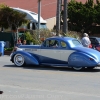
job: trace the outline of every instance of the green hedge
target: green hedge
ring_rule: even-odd
[[[13,47],[9,48],[5,48],[4,51],[12,51],[13,49]]]

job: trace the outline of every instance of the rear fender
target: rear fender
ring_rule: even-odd
[[[95,58],[92,57],[87,54],[85,54],[81,52],[75,52],[71,54],[68,59],[68,66],[75,67],[88,67],[95,66],[96,65]],[[94,58],[92,59],[89,58]]]
[[[17,51],[13,53],[11,59],[12,63],[13,61],[13,59],[16,54],[20,54],[24,57],[25,61],[26,64],[30,64],[39,65],[39,63],[35,56],[30,54],[30,53],[22,51]]]

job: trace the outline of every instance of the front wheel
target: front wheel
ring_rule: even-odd
[[[20,54],[16,54],[14,57],[14,63],[16,66],[20,66],[19,67],[24,65],[25,64],[25,60],[23,56]]]
[[[73,67],[73,69],[78,71],[83,69],[83,67]]]

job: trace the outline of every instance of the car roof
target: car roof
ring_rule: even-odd
[[[100,38],[100,37],[90,36],[92,37],[88,37],[91,38]]]
[[[47,39],[55,39],[64,41],[68,40],[72,40],[76,38],[69,37],[59,36],[54,36]]]

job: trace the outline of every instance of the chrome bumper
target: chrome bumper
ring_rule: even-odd
[[[100,62],[96,65],[100,66]]]

